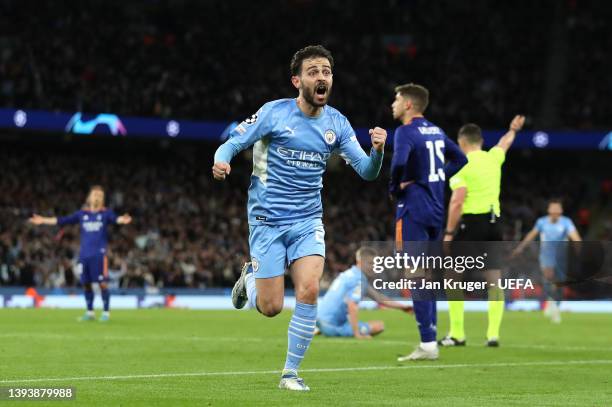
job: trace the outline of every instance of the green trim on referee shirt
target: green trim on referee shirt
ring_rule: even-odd
[[[461,187],[467,187],[467,192],[463,207],[463,214],[477,214],[490,213],[492,205],[496,215],[500,216],[500,201],[501,167],[505,159],[505,154],[504,150],[496,146],[487,151],[473,151],[467,154],[468,163],[456,174],[449,181],[450,187],[453,191]]]

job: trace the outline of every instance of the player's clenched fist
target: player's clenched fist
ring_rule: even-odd
[[[372,144],[375,150],[381,153],[384,149],[385,142],[387,137],[387,133],[386,130],[379,127],[375,127],[374,129],[370,129],[369,132],[371,139]]]
[[[218,162],[214,164],[212,168],[213,176],[216,180],[224,180],[226,177],[226,175],[229,175],[231,171],[231,168],[229,164],[224,162]]]

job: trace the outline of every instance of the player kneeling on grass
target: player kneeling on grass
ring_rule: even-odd
[[[366,295],[378,303],[388,307],[403,310],[408,312],[412,311],[412,307],[391,300],[384,295],[378,292],[368,284],[367,277],[372,274],[373,259],[376,255],[375,250],[368,248],[360,248],[356,254],[356,264],[349,269],[341,273],[335,278],[330,287],[320,302],[317,318],[317,328],[322,336],[341,337],[354,337],[358,339],[368,339],[384,331],[384,322],[379,320],[364,322],[359,320],[358,315],[363,289],[367,290]]]

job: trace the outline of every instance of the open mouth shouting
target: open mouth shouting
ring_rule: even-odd
[[[328,96],[328,92],[329,90],[328,86],[324,83],[319,83],[315,88],[315,98],[316,102],[320,104],[325,102]]]

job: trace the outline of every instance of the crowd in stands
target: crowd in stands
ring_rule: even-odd
[[[571,52],[568,70],[568,80],[563,89],[563,96],[560,102],[562,114],[561,118],[564,126],[575,128],[596,128],[612,124],[609,105],[607,101],[609,96],[612,92],[612,79],[608,73],[608,68],[610,64],[610,54],[607,50],[612,49],[612,38],[609,34],[608,22],[612,19],[612,7],[600,7],[597,1],[572,1],[568,4],[573,4],[572,11],[566,17],[566,23]],[[562,101],[573,99],[578,103],[568,105]]]
[[[564,17],[568,44],[565,61],[570,78],[563,92],[562,122],[567,127],[599,127],[611,124],[606,102],[612,85],[606,71],[610,61],[610,38],[606,30],[609,18],[589,1],[568,1],[564,15],[555,12],[557,1],[522,2],[391,0],[350,4],[340,0],[206,1],[100,1],[74,2],[66,0],[37,3],[35,13],[29,1],[1,0],[0,14],[7,17],[0,20],[0,106],[71,111],[109,112],[127,115],[237,121],[249,116],[266,101],[296,95],[289,81],[289,61],[294,52],[307,44],[322,43],[333,52],[336,62],[332,103],[357,126],[392,125],[389,106],[397,83],[419,82],[431,89],[432,101],[428,115],[446,128],[457,128],[469,120],[488,128],[502,128],[519,111],[536,117],[541,108],[550,55],[557,43],[551,38],[555,20]],[[549,123],[536,123],[541,128]]]
[[[110,226],[109,267],[114,287],[226,287],[232,285],[244,262],[248,260],[248,227],[246,217],[246,200],[251,171],[250,152],[245,152],[234,160],[231,174],[224,183],[213,181],[210,171],[214,146],[206,144],[180,144],[162,148],[143,141],[135,144],[75,141],[57,144],[1,143],[0,160],[2,168],[0,204],[0,285],[19,285],[49,287],[76,287],[78,283],[75,267],[78,254],[79,238],[78,226],[32,226],[26,221],[34,212],[49,217],[69,214],[82,208],[90,185],[101,184],[106,188],[106,204],[120,214],[129,212],[135,220],[128,226]],[[354,253],[362,241],[392,241],[394,236],[393,204],[387,197],[388,155],[379,179],[374,182],[365,182],[339,158],[330,160],[324,180],[323,199],[327,249],[326,280],[349,267],[354,260]],[[598,185],[597,168],[590,162],[594,175],[577,163],[575,168],[563,168],[564,158],[541,152],[537,160],[518,151],[511,154],[506,164],[502,200],[506,240],[515,239],[532,227],[536,218],[545,212],[547,197],[564,197],[566,202],[566,212],[575,219],[581,210],[588,210],[588,192]],[[602,194],[611,194],[603,189],[606,181],[602,179]],[[554,173],[549,170],[551,165],[558,166]],[[579,225],[584,233],[588,225]]]

